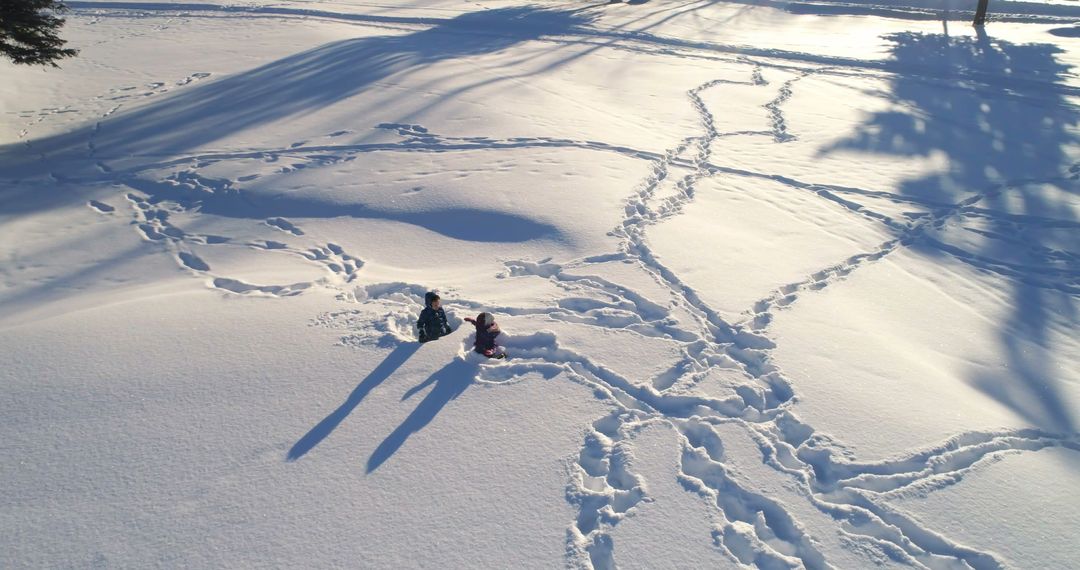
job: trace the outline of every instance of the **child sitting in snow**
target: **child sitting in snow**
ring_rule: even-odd
[[[417,324],[419,331],[419,340],[421,343],[435,340],[452,332],[447,320],[445,313],[441,307],[441,301],[440,297],[436,292],[432,291],[425,294],[426,307],[421,312]]]
[[[495,339],[501,332],[498,326],[495,322],[491,314],[485,312],[480,314],[474,319],[466,317],[465,320],[475,325],[476,329],[475,351],[489,358],[505,358],[506,354],[502,347],[498,346]]]

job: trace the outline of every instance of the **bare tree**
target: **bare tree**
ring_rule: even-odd
[[[973,25],[978,26],[982,26],[985,24],[988,5],[989,0],[979,0],[976,12],[974,18]]]

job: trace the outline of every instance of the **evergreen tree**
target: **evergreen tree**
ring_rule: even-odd
[[[54,15],[66,11],[67,7],[59,0],[0,0],[0,55],[9,58],[17,64],[40,65],[51,65],[58,68],[57,60],[76,55],[78,50],[63,47],[66,41],[58,37],[59,28],[64,24],[64,19]]]

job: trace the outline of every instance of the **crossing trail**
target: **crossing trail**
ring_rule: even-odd
[[[0,200],[27,195],[23,186],[63,190],[26,199],[25,212],[74,211],[78,224],[131,242],[214,308],[321,307],[308,324],[333,330],[346,354],[382,354],[386,360],[298,439],[260,450],[292,477],[338,453],[329,442],[349,436],[349,422],[399,375],[413,375],[415,321],[428,291],[440,289],[453,329],[478,311],[496,314],[510,359],[487,361],[472,353],[468,334],[424,345],[424,357],[451,344],[437,372],[400,396],[400,425],[340,473],[362,472],[364,484],[399,484],[388,471],[440,425],[453,401],[474,398],[477,385],[512,402],[533,385],[563,383],[599,400],[605,412],[572,427],[577,441],[564,454],[565,486],[556,516],[565,516],[565,566],[599,569],[630,565],[644,526],[672,509],[671,488],[703,510],[708,521],[687,518],[665,535],[698,542],[730,567],[766,569],[880,567],[1000,569],[1032,561],[909,505],[956,491],[1013,459],[1080,453],[1071,401],[1080,259],[1076,220],[1078,91],[1054,47],[935,33],[883,32],[864,42],[869,55],[807,48],[836,32],[825,24],[804,38],[782,41],[738,29],[759,12],[739,4],[704,1],[653,6],[642,3],[536,8],[475,3],[476,11],[352,6],[336,11],[290,6],[71,2],[73,22],[102,27],[112,18],[168,35],[175,20],[217,27],[237,20],[326,29],[347,37],[233,73],[183,70],[98,91],[75,102],[9,114],[19,127],[15,142],[0,148],[16,174],[0,179]],[[36,284],[81,292],[80,274],[62,280],[42,269],[78,248],[71,240],[0,250],[0,308],[37,297]],[[937,8],[819,3],[766,9],[814,23],[851,12],[910,23]],[[1043,5],[1008,17],[1019,26],[1061,22],[1075,16],[1073,8]],[[863,410],[908,383],[940,390],[928,412],[916,397]],[[910,416],[910,435],[880,417],[880,426],[854,420],[856,413]],[[64,227],[30,217],[18,230],[35,239]],[[722,16],[734,23],[725,44],[699,27]],[[861,429],[899,442],[878,451],[858,438]],[[870,288],[898,274],[919,285],[908,290]],[[176,132],[155,132],[143,148],[138,135],[156,121]],[[301,401],[294,380],[289,398],[257,391],[252,398]],[[103,279],[122,284],[121,271],[102,261]],[[318,378],[315,395],[335,390],[334,378]],[[73,112],[85,123],[58,136],[65,123]],[[900,313],[903,305],[926,306],[917,319]],[[925,330],[951,318],[957,333]],[[837,309],[852,297],[872,309]],[[1041,124],[1038,134],[1015,131],[1017,124]],[[461,482],[467,495],[492,482]],[[236,96],[241,104],[207,110]]]

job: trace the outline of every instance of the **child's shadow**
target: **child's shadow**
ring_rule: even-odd
[[[401,400],[405,400],[433,383],[434,387],[425,397],[416,408],[374,451],[368,461],[366,471],[370,473],[377,469],[399,449],[411,435],[423,429],[442,409],[451,400],[455,399],[465,391],[471,383],[477,369],[477,365],[455,357],[453,361],[434,373],[425,381],[406,392]]]
[[[395,348],[380,364],[365,377],[349,396],[345,402],[315,426],[294,445],[287,454],[287,461],[295,461],[307,453],[324,439],[351,413],[372,390],[384,381],[413,355],[422,346],[418,343],[404,343]]]

